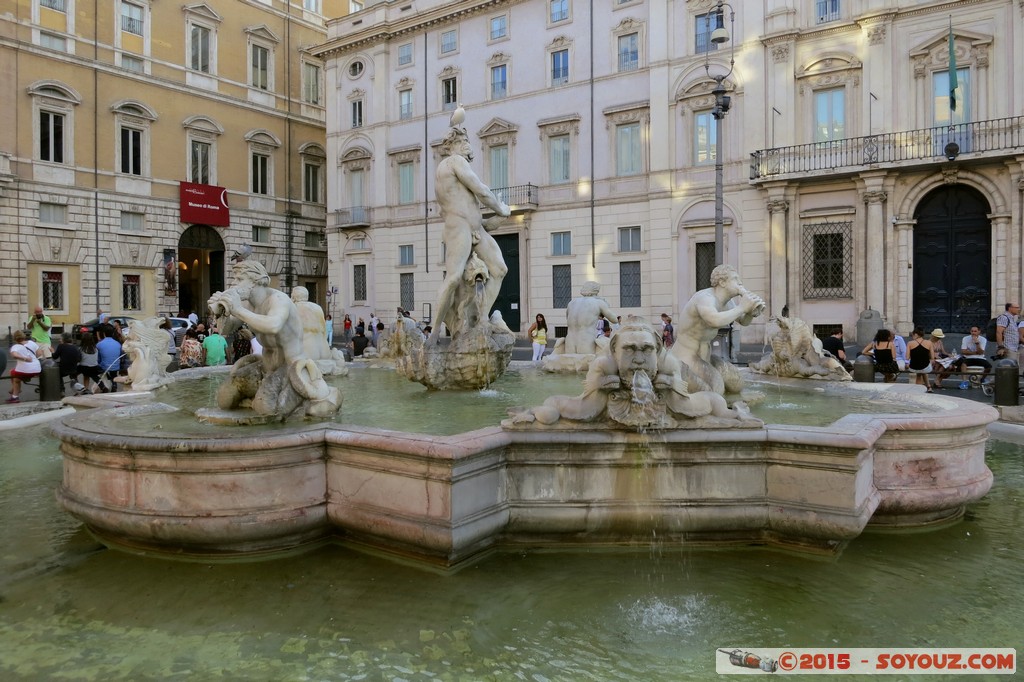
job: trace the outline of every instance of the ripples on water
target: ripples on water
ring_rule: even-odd
[[[989,461],[997,479],[991,494],[971,508],[965,521],[929,533],[869,533],[851,543],[839,557],[825,559],[759,549],[691,550],[655,540],[645,551],[503,552],[451,575],[441,575],[336,547],[269,562],[209,565],[157,560],[98,549],[75,521],[58,509],[52,494],[62,474],[56,443],[34,431],[0,435],[0,676],[5,680],[73,679],[86,680],[191,679],[309,680],[673,680],[713,678],[716,647],[887,647],[1016,646],[1024,629],[1024,553],[1019,530],[1024,519],[1024,447],[991,442]]]

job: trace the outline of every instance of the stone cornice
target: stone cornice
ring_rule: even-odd
[[[389,41],[401,36],[447,25],[459,23],[469,17],[491,11],[498,7],[510,7],[527,0],[458,0],[441,4],[435,8],[391,21],[385,21],[358,28],[350,34],[327,40],[324,44],[311,48],[311,53],[324,59],[362,49],[370,45]],[[353,21],[353,14],[328,21],[328,27],[340,23]],[[373,8],[368,8],[368,16],[373,17]]]

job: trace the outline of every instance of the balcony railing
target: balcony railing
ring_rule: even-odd
[[[352,229],[369,227],[371,224],[371,208],[363,206],[352,207],[339,209],[334,210],[331,227],[339,229]]]
[[[495,196],[506,203],[513,212],[533,211],[537,209],[539,204],[538,198],[539,194],[537,186],[530,184],[495,188],[491,189]]]
[[[1007,118],[891,133],[770,149],[760,150],[752,154],[750,176],[751,181],[762,180],[782,175],[843,170],[853,171],[860,167],[902,163],[910,161],[939,161],[943,159],[952,159],[964,154],[1006,151],[1024,149],[1024,115]]]

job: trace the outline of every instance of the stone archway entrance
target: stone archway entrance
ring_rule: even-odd
[[[192,311],[197,312],[201,318],[205,316],[206,303],[212,293],[223,290],[225,285],[225,246],[220,234],[214,229],[206,225],[191,225],[181,235],[178,245],[179,271],[179,309],[187,314]]]
[[[990,208],[984,196],[976,190],[964,185],[951,185],[934,190],[925,196],[915,211],[914,248],[914,299],[913,320],[927,331],[937,327],[956,332],[967,332],[973,324],[983,329],[991,316],[991,266],[992,262]]]

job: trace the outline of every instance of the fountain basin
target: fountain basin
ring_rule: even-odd
[[[653,536],[664,542],[751,543],[833,551],[868,527],[911,528],[954,518],[988,491],[993,478],[983,459],[987,425],[998,417],[994,408],[967,400],[929,395],[904,386],[853,388],[847,383],[841,390],[885,391],[888,399],[930,409],[929,414],[851,414],[827,426],[768,425],[763,429],[715,429],[638,433],[600,428],[538,429],[494,426],[451,436],[435,436],[327,423],[285,426],[279,431],[247,435],[244,429],[226,429],[215,438],[117,434],[117,420],[142,411],[168,409],[160,404],[136,405],[125,416],[98,419],[96,410],[65,417],[53,427],[64,455],[64,480],[57,498],[105,544],[131,550],[202,559],[256,557],[338,540],[451,568],[498,546],[532,546],[649,544]]]

